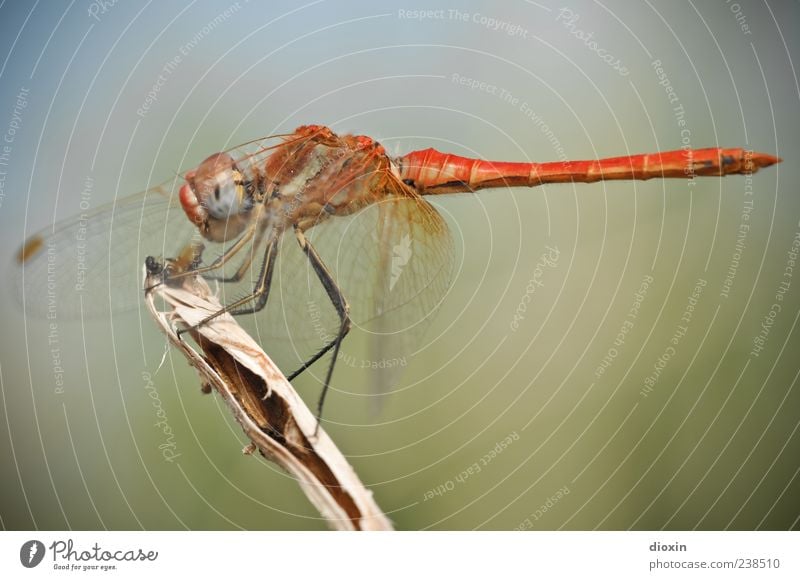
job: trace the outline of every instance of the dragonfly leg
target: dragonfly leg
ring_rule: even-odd
[[[278,237],[273,237],[267,245],[265,256],[258,279],[252,294],[244,297],[225,307],[224,311],[229,312],[233,315],[244,315],[258,312],[264,308],[268,299],[273,273],[278,251]],[[244,306],[249,302],[253,302],[253,305]]]
[[[278,237],[276,236],[268,241],[258,279],[252,293],[227,305],[205,318],[195,325],[182,329],[177,332],[179,336],[184,333],[202,326],[217,317],[228,312],[234,315],[246,314],[259,311],[264,307],[267,301],[277,254]],[[249,302],[253,302],[252,306],[243,307]]]
[[[168,273],[165,268],[164,273],[164,281],[170,281],[179,279],[197,274],[201,274],[221,268],[243,248],[254,236],[256,229],[256,222],[254,221],[240,237],[240,238],[211,263],[205,266],[191,267],[181,271],[173,273]]]
[[[340,347],[343,340],[350,330],[352,325],[349,315],[349,306],[341,290],[334,280],[332,275],[315,249],[299,228],[295,226],[294,231],[301,248],[308,258],[313,268],[338,314],[340,321],[340,326],[337,335],[318,352],[309,359],[296,371],[286,378],[291,381],[328,352],[333,349],[333,356],[327,372],[322,392],[318,403],[317,416],[317,426],[315,434],[318,430],[325,398],[328,390]]]
[[[212,274],[207,274],[203,275],[203,279],[227,283],[231,282],[235,283],[241,281],[249,268],[253,261],[256,250],[263,240],[265,229],[260,229],[256,234],[253,242],[251,251],[246,255],[243,261],[234,273],[229,276],[219,276]],[[192,271],[197,273],[197,270]]]

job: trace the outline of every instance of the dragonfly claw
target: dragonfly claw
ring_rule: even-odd
[[[147,256],[145,260],[145,264],[147,271],[150,276],[159,276],[163,275],[164,271],[164,264],[156,258],[152,256]]]

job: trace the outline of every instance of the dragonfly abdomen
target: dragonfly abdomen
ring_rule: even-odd
[[[692,178],[696,176],[721,176],[731,174],[751,173],[780,161],[779,157],[738,148],[708,148],[694,150],[688,149],[584,161],[565,161],[541,163],[495,162],[442,153],[432,148],[412,152],[399,159],[401,178],[425,195],[463,192],[496,187],[534,186],[551,183],[590,183],[603,180],[644,180],[654,178]]]

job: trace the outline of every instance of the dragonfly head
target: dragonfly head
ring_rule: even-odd
[[[232,157],[226,153],[217,153],[207,158],[194,170],[188,172],[185,177],[186,183],[181,187],[179,196],[181,204],[188,218],[195,224],[206,239],[220,243],[236,238],[244,231],[251,219],[253,205],[253,199],[243,175],[238,169]]]

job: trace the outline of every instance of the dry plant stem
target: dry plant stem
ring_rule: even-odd
[[[252,338],[227,313],[190,332],[202,351],[202,355],[176,334],[176,326],[193,326],[222,307],[204,280],[198,277],[183,278],[180,286],[157,284],[158,280],[145,276],[146,305],[161,330],[199,372],[203,385],[209,384],[223,397],[252,443],[244,451],[251,452],[257,448],[264,457],[278,464],[293,476],[309,499],[335,530],[392,530],[392,525],[374,501],[371,491],[365,488],[345,458],[327,434],[320,428],[316,436],[317,420],[283,374]],[[156,307],[155,300],[157,296],[164,301],[168,311],[162,312]]]

